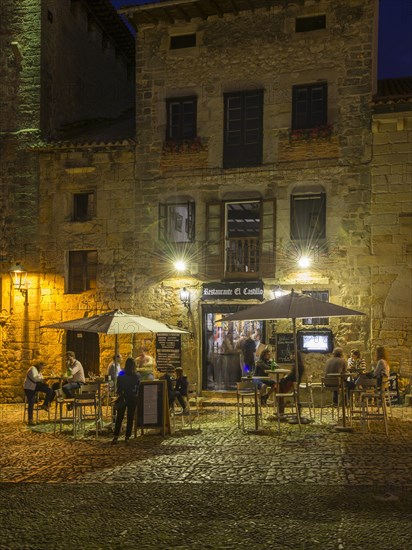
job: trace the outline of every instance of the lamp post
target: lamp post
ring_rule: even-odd
[[[19,264],[17,264],[11,268],[9,272],[11,277],[12,285],[14,290],[18,290],[24,297],[24,306],[28,305],[28,298],[27,275],[27,270]]]

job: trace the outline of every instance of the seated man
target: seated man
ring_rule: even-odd
[[[64,393],[66,398],[73,398],[73,391],[79,388],[81,385],[85,383],[85,379],[84,370],[82,364],[75,357],[75,353],[72,351],[68,351],[66,355],[67,357],[67,368],[66,379],[62,386],[62,389]],[[53,384],[53,389],[55,390],[59,388],[59,383]]]

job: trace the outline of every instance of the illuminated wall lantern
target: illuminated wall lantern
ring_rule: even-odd
[[[13,289],[20,292],[24,297],[24,305],[28,305],[28,298],[27,275],[27,271],[19,264],[17,264],[11,268],[9,272],[11,277]]]
[[[187,267],[185,262],[182,260],[178,260],[174,262],[174,266],[177,271],[179,272],[183,272],[185,271]]]
[[[190,293],[184,286],[180,291],[180,299],[184,307],[185,307],[189,310],[187,311],[190,312]]]

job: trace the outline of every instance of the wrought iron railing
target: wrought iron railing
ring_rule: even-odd
[[[260,243],[258,237],[251,237],[247,238],[241,237],[236,238],[230,238],[226,239],[226,247],[225,270],[226,274],[236,273],[237,274],[242,274],[257,273],[259,269]]]

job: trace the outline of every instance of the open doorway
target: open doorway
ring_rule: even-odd
[[[203,348],[202,389],[212,391],[235,391],[236,383],[240,381],[243,375],[253,370],[255,359],[265,344],[264,321],[242,321],[216,324],[222,317],[250,306],[246,305],[230,304],[232,305],[203,305]]]
[[[99,338],[98,334],[94,333],[73,331],[67,331],[66,346],[66,351],[73,350],[77,358],[83,366],[85,375],[87,377],[89,372],[99,376],[100,359]]]

